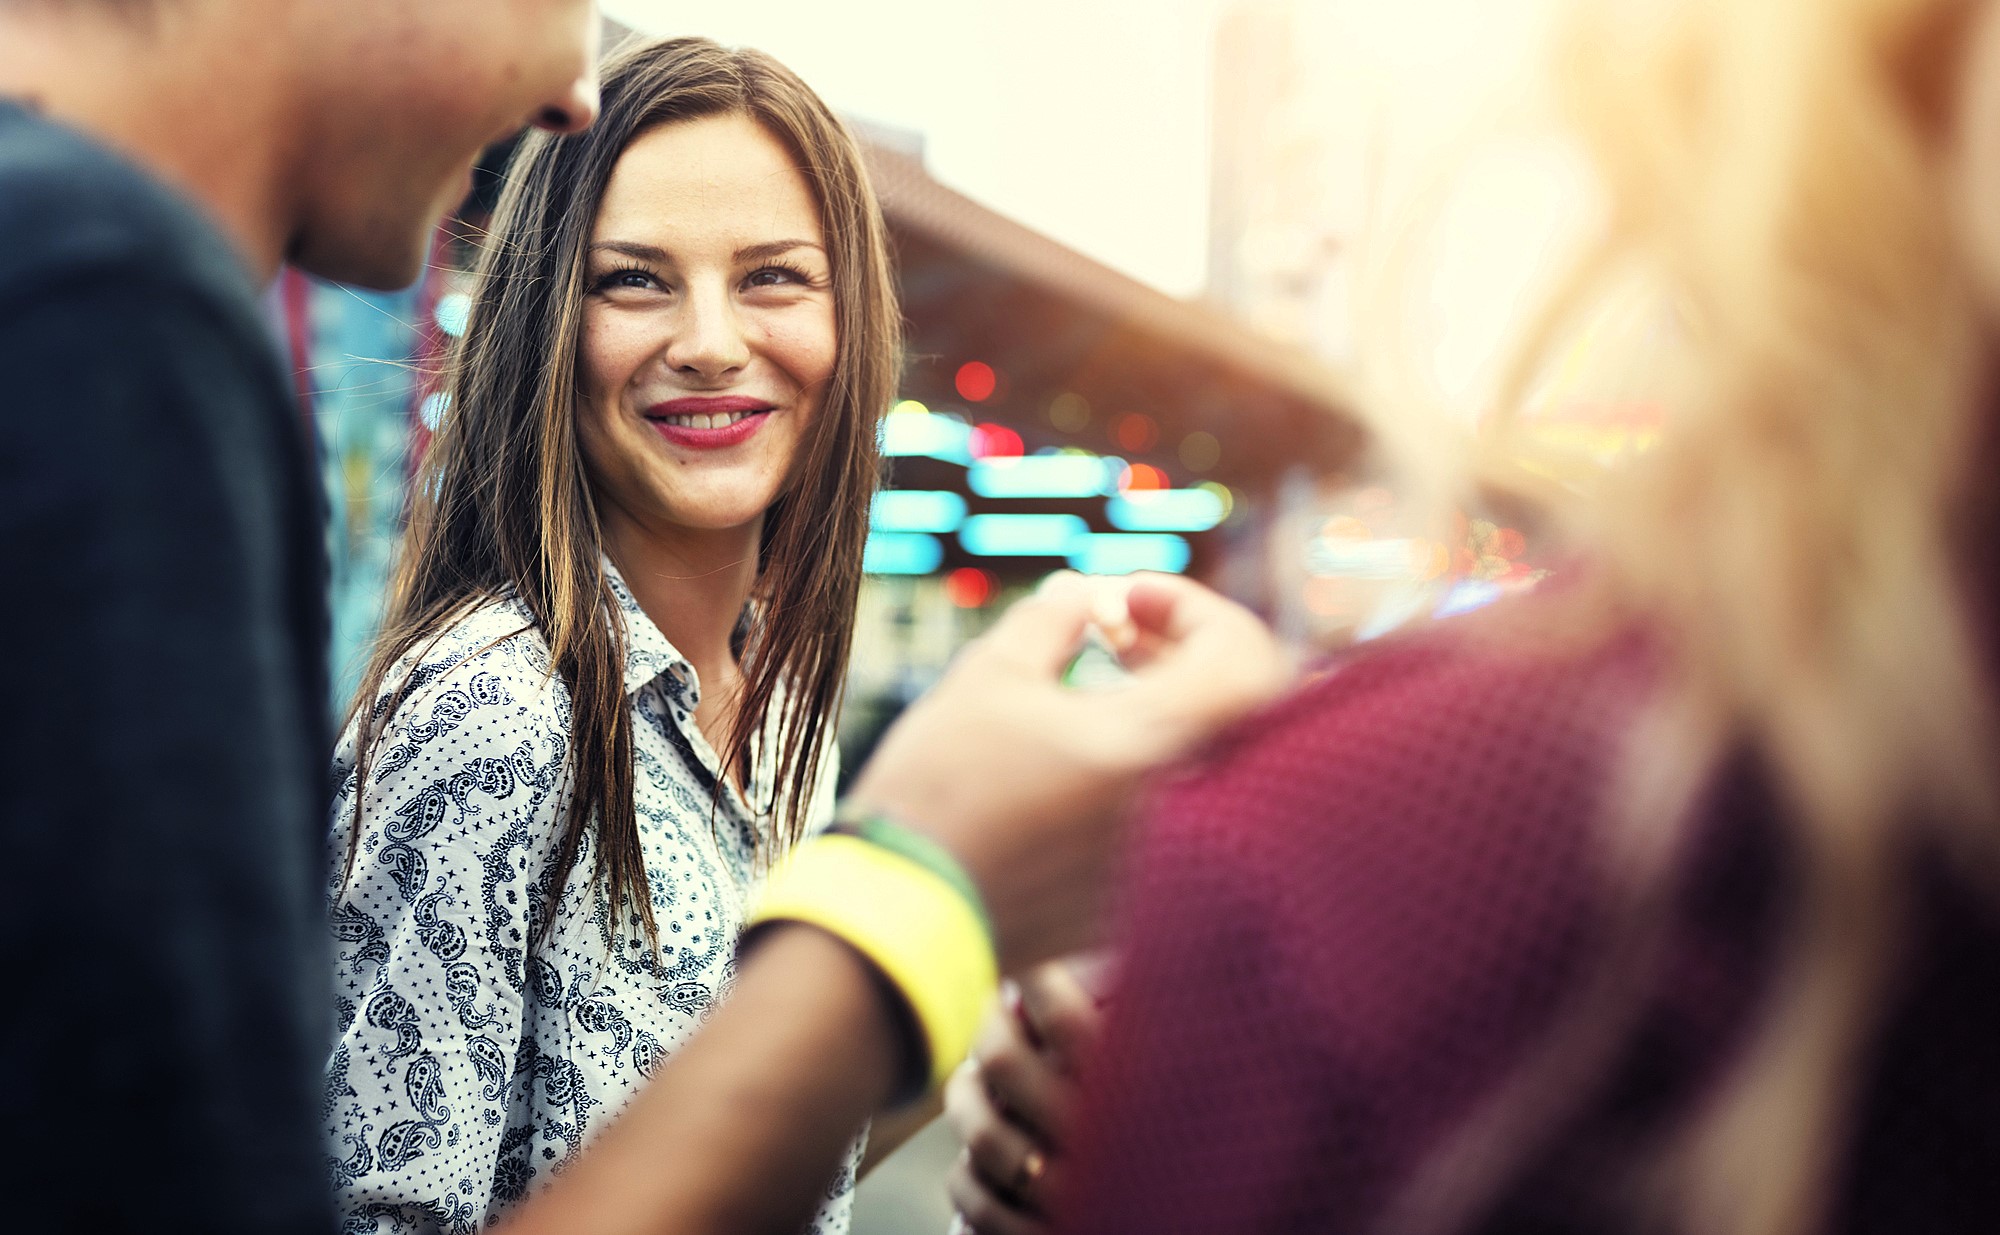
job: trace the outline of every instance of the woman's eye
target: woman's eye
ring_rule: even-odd
[[[632,269],[611,272],[599,278],[595,284],[599,290],[650,290],[658,287],[658,281],[650,272]]]
[[[793,268],[778,266],[770,266],[758,270],[750,274],[745,280],[745,287],[770,287],[790,285],[810,285],[811,279],[803,272]]]

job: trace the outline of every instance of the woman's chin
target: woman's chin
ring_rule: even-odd
[[[663,512],[659,519],[652,521],[652,526],[663,535],[685,534],[715,536],[737,533],[754,536],[759,529],[766,507],[761,506],[741,507],[731,506],[695,509],[671,508]]]

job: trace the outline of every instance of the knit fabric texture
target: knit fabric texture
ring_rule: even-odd
[[[1656,911],[1640,920],[1630,889],[1612,877],[1605,837],[1624,783],[1616,777],[1652,685],[1652,659],[1642,638],[1615,639],[1589,654],[1531,655],[1445,627],[1367,647],[1230,737],[1207,766],[1165,790],[1146,822],[1124,904],[1121,967],[1102,1040],[1084,1076],[1089,1099],[1057,1221],[1065,1232],[1639,1231],[1639,1175],[1728,1071],[1769,991],[1789,870],[1775,803],[1747,759],[1724,769],[1692,805],[1688,849]],[[1985,904],[1940,876],[1930,882],[1873,1076],[1864,1079],[1830,1230],[1964,1232],[2000,1228],[1999,939]]]

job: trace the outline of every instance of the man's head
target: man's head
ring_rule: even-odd
[[[418,275],[437,220],[466,193],[470,168],[484,147],[526,125],[571,132],[596,118],[597,0],[178,0],[0,0],[0,94],[23,94],[60,119],[95,133],[202,200],[260,270],[286,258],[321,276],[378,287],[402,286]]]
[[[483,148],[528,124],[565,132],[588,126],[596,117],[597,0],[285,0],[293,46],[301,54],[292,193],[295,217],[287,258],[321,276],[373,286],[399,286],[417,276],[439,217],[467,193],[471,168]]]

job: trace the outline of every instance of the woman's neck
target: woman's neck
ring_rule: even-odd
[[[604,522],[605,547],[637,602],[659,630],[692,665],[702,686],[697,718],[712,740],[727,730],[741,680],[731,639],[756,580],[761,521],[742,527],[714,531],[660,530],[645,527],[608,510]]]

